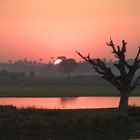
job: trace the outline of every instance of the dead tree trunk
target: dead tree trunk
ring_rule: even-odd
[[[134,81],[135,74],[136,72],[140,67],[140,61],[139,57],[140,53],[140,48],[139,46],[138,52],[136,56],[132,65],[129,64],[125,58],[126,48],[127,43],[123,40],[122,43],[122,47],[118,46],[115,46],[115,45],[110,37],[110,42],[105,44],[111,47],[113,51],[112,52],[114,55],[118,60],[118,62],[116,63],[114,63],[114,65],[117,69],[119,73],[119,75],[115,75],[112,71],[111,68],[107,67],[106,65],[101,59],[97,58],[92,59],[90,56],[90,53],[88,56],[84,56],[79,52],[76,51],[77,54],[86,61],[89,62],[98,74],[102,75],[102,78],[109,82],[120,91],[120,99],[119,108],[121,111],[125,111],[127,109],[128,105],[128,100],[130,95],[137,85],[140,78],[140,74]]]
[[[119,105],[119,109],[124,112],[124,110],[125,112],[128,106],[129,96],[128,92],[125,91],[121,93],[120,98]]]

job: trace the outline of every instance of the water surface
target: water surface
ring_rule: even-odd
[[[38,98],[32,97],[34,98],[0,98],[0,104],[3,105],[13,105],[19,108],[24,107],[33,107],[40,108],[57,109],[77,109],[94,108],[104,108],[117,107],[119,104],[119,97],[68,97],[62,98],[58,97],[54,98]],[[129,105],[131,105],[140,106],[140,97],[130,97],[129,101]]]

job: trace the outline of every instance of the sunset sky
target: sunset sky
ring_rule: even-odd
[[[27,58],[32,60],[42,58],[45,63],[52,57],[63,56],[72,57],[78,60],[81,58],[75,53],[75,49],[85,55],[91,52],[92,56],[99,57],[113,58],[111,53],[111,49],[106,46],[105,42],[108,41],[111,35],[114,41],[114,42],[120,44],[122,39],[125,39],[128,43],[128,50],[127,57],[133,57],[137,50],[137,47],[140,46],[140,0],[0,0],[0,61],[5,61],[9,59],[15,60],[21,58]]]

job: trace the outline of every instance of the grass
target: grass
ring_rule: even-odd
[[[39,97],[55,97],[73,96],[119,96],[119,93],[112,85],[101,79],[96,77],[87,77],[85,78],[73,78],[69,80],[67,79],[37,79],[33,80],[15,81],[8,81],[4,82],[6,83],[0,82],[0,96],[11,97],[11,96],[26,97],[30,97],[34,96]],[[140,86],[136,88],[132,95],[136,96],[140,96]]]
[[[138,107],[133,108],[129,108],[126,114],[122,114],[116,109],[87,109],[83,110],[77,109],[79,110],[49,110],[45,109],[25,108],[18,109],[13,106],[0,106],[0,140],[57,140],[94,140],[92,139],[99,140],[128,140],[131,136],[133,132],[133,123],[140,123],[140,108]]]

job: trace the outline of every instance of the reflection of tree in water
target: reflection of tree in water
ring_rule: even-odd
[[[62,97],[61,99],[60,97],[60,102],[62,107],[64,108],[68,106],[69,107],[73,104],[75,104],[78,97]]]

